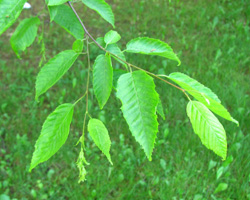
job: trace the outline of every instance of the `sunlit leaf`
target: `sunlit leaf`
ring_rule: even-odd
[[[110,55],[106,54],[107,55],[99,55],[96,59],[93,68],[93,84],[94,92],[99,104],[100,108],[102,109],[108,100],[112,90],[113,78],[113,70]]]
[[[55,109],[55,111],[50,114],[47,118],[43,125],[41,133],[35,145],[35,150],[33,154],[32,161],[31,159],[30,171],[38,165],[38,164],[46,161],[56,153],[66,141],[68,136],[72,119],[73,114],[74,106],[73,104],[62,104]]]
[[[181,63],[181,62],[177,56],[173,51],[172,49],[168,44],[157,39],[150,38],[144,37],[141,37],[134,39],[129,42],[128,41],[127,47],[125,51],[128,52],[133,53],[137,53],[149,55],[155,55],[167,58],[173,60],[177,61],[179,66]]]
[[[104,154],[107,158],[111,164],[113,164],[111,160],[110,152],[111,142],[108,132],[108,131],[105,126],[100,120],[91,118],[89,121],[88,126],[88,130],[91,137],[97,146]]]
[[[190,119],[191,122],[195,133],[200,137],[202,143],[209,149],[213,150],[216,154],[220,156],[225,160],[226,159],[227,151],[227,143],[225,130],[221,124],[211,111],[203,104],[197,101],[190,101],[187,106],[187,114]]]
[[[158,130],[158,125],[156,111],[157,106],[159,101],[159,97],[155,89],[155,85],[152,78],[144,72],[140,71],[136,71],[132,73],[128,73],[121,75],[118,81],[117,88],[117,97],[121,100],[122,104],[122,108],[123,115],[127,122],[131,131],[137,142],[139,142],[144,150],[146,155],[151,162],[152,158],[152,154],[156,137]]]
[[[206,106],[212,111],[218,115],[224,118],[237,124],[239,123],[236,120],[232,118],[230,114],[227,110],[220,102],[221,102],[215,93],[214,93],[208,88],[203,85],[197,81],[182,73],[176,72],[171,74],[170,74],[168,78],[169,78],[175,82],[184,89],[190,94],[197,100],[204,104]]]
[[[114,28],[115,27],[114,22],[115,22],[114,17],[114,15],[110,6],[103,0],[82,0],[82,1],[85,5],[91,9],[95,10],[97,13],[101,15],[101,17],[111,24]]]
[[[66,3],[68,0],[48,0],[48,5],[50,6],[54,6]]]
[[[36,101],[40,95],[44,93],[56,83],[68,70],[73,64],[77,58],[79,54],[77,53],[73,50],[68,50],[61,52],[51,59],[48,63],[43,66],[38,75],[36,81]]]
[[[8,29],[16,20],[19,16],[23,9],[24,3],[25,5],[26,0],[0,0],[0,9],[1,7],[0,16],[0,35]]]
[[[75,41],[72,46],[72,50],[76,51],[78,53],[82,52],[83,48],[84,44],[83,46],[83,41],[78,39],[78,40]]]
[[[111,44],[118,42],[121,38],[121,36],[115,31],[112,30],[107,33],[106,34],[104,38],[104,40],[106,44],[106,45]]]
[[[51,19],[51,21],[54,21],[63,28],[77,39],[83,39],[84,35],[84,31],[79,21],[74,13],[70,7],[66,5],[61,5],[59,6],[50,6],[49,8]]]

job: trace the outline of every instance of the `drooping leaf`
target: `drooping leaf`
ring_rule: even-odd
[[[126,72],[127,74],[127,71],[119,69],[114,69],[113,72],[113,86],[116,90],[117,86],[117,82],[121,75],[125,74]]]
[[[78,39],[78,40],[75,41],[72,46],[72,50],[76,51],[78,53],[82,52],[83,48],[83,41]]]
[[[157,106],[157,113],[161,116],[163,120],[165,120],[165,116],[162,104],[161,100],[160,98]]]
[[[24,3],[25,5],[26,0],[0,0],[0,9],[1,7],[0,16],[0,35],[8,29],[16,20],[19,16],[23,9]]]
[[[208,88],[203,85],[197,81],[182,73],[177,72],[170,74],[168,78],[175,82],[184,89],[196,99],[202,103],[206,106],[212,111],[218,115],[224,118],[237,124],[239,123],[234,119],[232,117],[225,107],[221,104],[221,102],[215,93],[214,93]]]
[[[73,64],[77,58],[79,54],[72,50],[67,50],[62,52],[61,52],[51,59],[48,63],[43,66],[38,75],[36,81],[36,101],[40,95],[44,93],[56,83],[68,70]]]
[[[227,142],[225,130],[221,124],[211,111],[203,104],[197,101],[190,101],[187,106],[187,114],[190,119],[191,122],[195,133],[200,137],[202,143],[209,149],[213,150],[214,152],[225,160],[226,159],[227,151]]]
[[[104,38],[104,40],[106,44],[106,45],[111,44],[118,42],[121,38],[121,36],[115,31],[112,30],[107,33],[106,34]]]
[[[63,4],[67,2],[69,0],[48,0],[48,6],[54,6]]]
[[[112,90],[113,76],[113,70],[110,55],[108,54],[104,55],[99,55],[96,59],[93,68],[93,84],[94,92],[99,104],[100,108],[102,109],[108,100]]]
[[[166,43],[161,41],[161,40],[145,37],[140,37],[130,41],[127,45],[126,52],[135,53],[137,53],[149,55],[155,55],[167,58],[173,60],[177,61],[179,66],[181,63],[181,62],[177,56],[173,51],[171,47]]]
[[[47,118],[43,125],[40,136],[36,142],[35,146],[35,150],[33,154],[30,167],[30,171],[38,165],[38,164],[46,161],[56,153],[66,141],[68,136],[72,119],[74,107],[74,106],[75,105],[67,103],[69,104],[63,104],[57,107],[54,112],[51,113]]]
[[[11,45],[18,58],[20,58],[19,52],[22,51],[23,51],[33,43],[37,35],[38,26],[40,23],[40,19],[37,17],[31,17],[33,18],[28,18],[23,20],[18,26],[12,36],[10,40]]]
[[[136,71],[132,73],[127,73],[121,76],[118,81],[117,88],[117,97],[121,100],[122,104],[122,111],[131,131],[137,142],[139,142],[144,150],[146,155],[151,162],[152,158],[152,154],[156,137],[158,130],[158,125],[156,111],[157,106],[159,101],[159,97],[155,89],[155,85],[152,78],[142,71]]]
[[[68,32],[77,39],[83,39],[84,35],[84,31],[79,21],[74,13],[70,7],[66,5],[62,5],[58,6],[50,6],[49,9],[51,18],[51,22],[52,20],[54,21]]]
[[[114,22],[115,24],[114,15],[110,6],[103,0],[82,0],[82,1],[85,5],[91,9],[95,10],[98,14],[100,14],[102,18],[103,18],[108,22],[114,27],[115,27]]]
[[[104,154],[112,165],[113,165],[110,154],[111,141],[109,136],[108,131],[105,126],[100,120],[92,118],[92,119],[89,120],[88,126],[88,130],[91,137],[97,146]]]

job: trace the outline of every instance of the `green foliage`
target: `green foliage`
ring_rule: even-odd
[[[73,104],[63,104],[59,106],[58,106],[55,111],[50,114],[44,123],[42,129],[41,133],[36,143],[35,148],[31,162],[30,169],[30,171],[34,168],[40,163],[46,161],[57,152],[66,141],[68,136],[71,122],[73,114],[74,106]]]
[[[97,13],[101,15],[103,19],[104,19],[108,22],[114,27],[115,27],[115,22],[114,15],[110,6],[103,0],[82,0],[82,1],[85,5],[91,9],[95,10]]]
[[[77,39],[83,39],[84,35],[84,31],[81,26],[81,25],[78,20],[74,13],[70,7],[65,5],[60,5],[58,6],[49,6],[49,10],[51,19],[51,21],[54,21],[63,28]]]
[[[190,119],[192,125],[195,132],[200,138],[203,144],[209,149],[213,150],[216,154],[220,156],[225,160],[226,159],[227,151],[227,143],[225,130],[219,121],[205,105],[197,101],[190,101],[187,106],[187,114]]]
[[[54,6],[66,3],[68,1],[66,0],[46,0],[49,2],[47,2],[49,6]]]
[[[96,59],[93,68],[93,86],[94,92],[99,104],[100,108],[102,109],[108,100],[111,93],[113,81],[113,70],[110,55],[106,54],[107,55],[99,55]]]
[[[224,118],[237,124],[239,123],[236,120],[232,118],[230,114],[227,110],[221,103],[221,102],[215,93],[214,93],[208,88],[203,85],[197,81],[184,74],[180,73],[176,72],[178,73],[173,73],[169,75],[169,78],[175,82],[179,85],[195,98],[206,106],[212,111],[218,115]]]
[[[44,93],[56,83],[69,69],[73,64],[77,58],[79,54],[72,50],[67,50],[62,52],[61,52],[51,59],[48,63],[43,66],[38,75],[36,81],[36,101],[40,95]]]
[[[135,72],[122,75],[118,80],[117,91],[117,97],[121,100],[122,104],[122,111],[131,131],[137,142],[139,142],[143,149],[144,149],[145,153],[150,161],[152,160],[152,154],[156,137],[158,130],[158,124],[157,119],[156,110],[159,100],[159,96],[155,90],[155,85],[153,79],[144,72],[140,71],[135,71]]]
[[[111,145],[111,141],[109,136],[108,131],[105,126],[100,120],[92,118],[92,119],[89,120],[88,126],[88,130],[91,137],[97,146],[104,154],[112,165],[114,164],[112,163],[110,153],[109,153]]]
[[[181,63],[181,62],[177,56],[173,51],[171,47],[167,44],[157,39],[155,39],[144,37],[140,37],[142,38],[137,38],[130,41],[127,45],[126,52],[135,53],[137,53],[149,55],[155,55],[160,56],[173,60],[177,61],[179,66]]]
[[[72,46],[72,50],[73,50],[78,53],[81,53],[83,49],[83,47],[84,45],[82,40],[79,39],[75,41]]]
[[[20,58],[19,52],[22,51],[23,51],[33,43],[37,35],[38,26],[40,23],[40,19],[37,17],[31,17],[33,18],[24,19],[19,25],[16,29],[12,36],[10,40],[11,45],[18,58]]]
[[[107,45],[112,44],[118,42],[121,38],[121,36],[115,31],[112,30],[107,33],[106,34],[104,38],[104,40],[106,44]]]
[[[157,110],[156,110],[158,114],[162,117],[163,120],[165,120],[165,116],[163,108],[161,99],[160,98],[157,106]]]
[[[0,35],[8,29],[16,20],[19,16],[22,11],[24,5],[26,1],[27,0],[1,0],[0,3],[1,12],[0,13]]]

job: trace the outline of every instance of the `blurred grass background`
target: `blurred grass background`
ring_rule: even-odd
[[[160,39],[170,44],[183,62],[179,68],[176,62],[157,57],[126,54],[128,61],[157,74],[167,74],[177,71],[185,73],[196,79],[210,88],[219,96],[222,102],[240,123],[240,128],[219,117],[227,132],[228,144],[228,159],[224,162],[212,152],[206,149],[194,133],[187,117],[185,109],[187,102],[186,97],[179,91],[156,80],[157,90],[160,94],[167,120],[159,119],[159,131],[153,154],[153,161],[149,162],[143,152],[130,133],[120,110],[121,105],[113,93],[104,110],[100,111],[92,90],[90,97],[90,114],[106,123],[112,140],[111,154],[114,166],[110,165],[94,144],[90,137],[86,134],[86,158],[91,163],[87,168],[87,181],[78,185],[78,171],[75,164],[80,147],[75,145],[81,133],[85,105],[82,101],[76,107],[68,140],[56,155],[29,173],[28,170],[35,142],[40,133],[41,127],[47,115],[55,109],[59,104],[68,102],[72,103],[84,93],[86,80],[86,56],[81,56],[65,76],[41,98],[40,104],[34,101],[35,78],[39,70],[41,44],[37,40],[22,56],[22,60],[18,60],[11,48],[9,40],[17,25],[23,18],[38,14],[44,7],[43,1],[31,1],[32,9],[23,11],[18,21],[0,37],[0,175],[0,199],[49,199],[53,200],[74,199],[100,200],[113,199],[131,199],[135,200],[154,199],[192,199],[196,200],[209,199],[250,199],[250,154],[249,150],[250,140],[249,132],[250,124],[250,69],[250,2],[246,0],[222,0],[218,1],[206,0],[174,0],[170,3],[166,0],[150,0],[132,1],[112,0],[106,1],[112,6],[116,20],[116,30],[123,36],[120,45],[123,49],[129,40],[141,36],[145,36]],[[74,39],[56,24],[49,22],[49,16],[47,11],[39,14],[45,18],[44,33],[47,60],[63,50],[70,49]],[[96,38],[102,36],[112,28],[94,12],[86,8],[79,2],[75,6],[92,35]],[[93,44],[91,48],[91,61],[93,62],[99,52]],[[114,62],[114,68],[122,67]]]

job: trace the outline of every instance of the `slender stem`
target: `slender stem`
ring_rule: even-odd
[[[77,100],[74,104],[75,105],[80,101],[86,96],[87,92],[85,92],[85,94]]]
[[[70,1],[67,2],[75,14],[79,21],[85,32],[98,47],[102,50],[106,52],[115,57],[121,61],[125,63],[129,66],[145,72],[150,75],[170,85],[182,91],[188,98],[190,101],[190,99],[184,89],[181,88],[172,83],[161,78],[155,74],[152,73],[139,67],[134,65],[130,63],[129,63],[116,55],[108,51],[99,44],[91,35],[88,31],[87,29],[80,18],[76,11],[72,5]]]
[[[87,78],[86,93],[86,109],[84,117],[83,130],[83,138],[84,136],[85,131],[86,120],[88,113],[88,101],[89,85],[90,69],[90,59],[89,44],[89,38],[87,35],[86,39],[87,38],[86,42],[87,44],[87,51],[88,67],[88,73]]]

